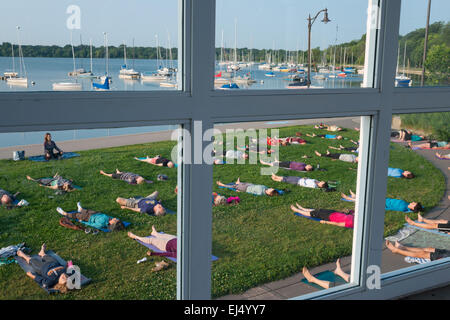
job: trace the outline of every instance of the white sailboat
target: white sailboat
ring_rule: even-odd
[[[16,72],[15,71],[15,63],[14,50],[14,46],[15,45],[11,44],[12,54],[12,71],[8,71],[4,72],[4,75],[5,79],[10,78],[16,78],[18,77],[18,73]]]
[[[168,81],[169,79],[169,72],[168,68],[161,68],[160,63],[161,58],[158,35],[155,35],[156,43],[157,62],[156,67],[156,72],[144,73],[140,75],[142,83],[143,82],[155,82]]]
[[[15,77],[11,77],[7,78],[6,79],[7,84],[13,86],[28,87],[28,79],[25,65],[23,55],[22,49],[20,41],[20,37],[19,32],[20,32],[20,28],[21,27],[17,26],[17,32],[19,56],[19,61],[20,71]]]
[[[405,72],[406,60],[406,49],[407,45],[405,40],[403,67],[403,73],[401,74],[398,73],[398,69],[399,63],[397,65],[397,74],[395,80],[395,86],[398,87],[410,87],[412,86],[412,82],[411,78],[406,76]],[[398,56],[398,61],[400,57],[400,49],[399,47]]]
[[[81,91],[82,89],[82,84],[77,82],[70,81],[66,82],[53,83],[51,88],[55,91]],[[76,69],[75,54],[74,52],[72,32],[71,33],[71,43],[73,59],[73,71],[68,73],[69,77],[70,76],[76,77],[77,71]]]
[[[127,80],[139,80],[141,76],[141,74],[133,69],[128,67],[127,58],[127,54],[126,45],[124,41],[124,64],[121,68],[119,74],[119,78]]]

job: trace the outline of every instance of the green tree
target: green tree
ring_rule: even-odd
[[[444,44],[439,44],[441,45],[436,45],[431,48],[427,56],[427,61],[426,59],[425,66],[429,75],[429,79],[435,84],[449,84],[449,79],[450,57],[450,47],[448,47]]]

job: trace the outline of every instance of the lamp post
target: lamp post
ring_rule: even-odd
[[[308,88],[310,88],[311,82],[311,69],[312,62],[311,41],[311,32],[312,26],[318,17],[323,11],[324,13],[324,19],[321,21],[325,24],[332,21],[328,18],[328,12],[326,8],[324,9],[319,11],[314,17],[315,18],[311,18],[311,15],[309,15],[308,20],[308,77],[307,82]]]

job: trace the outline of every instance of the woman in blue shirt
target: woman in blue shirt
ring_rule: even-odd
[[[405,171],[401,169],[397,168],[388,168],[388,175],[389,177],[400,178],[404,178],[411,179],[415,177],[410,171]]]
[[[398,199],[386,198],[385,205],[385,210],[388,211],[397,211],[406,213],[413,212],[418,212],[423,211],[423,208],[420,202],[412,202],[410,203],[403,200]],[[350,196],[348,196],[342,193],[341,196],[346,200],[354,202],[356,199],[356,194],[351,191],[353,190],[350,190]]]

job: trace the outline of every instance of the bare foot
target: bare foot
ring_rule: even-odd
[[[147,253],[148,256],[151,256],[152,254],[151,250],[150,252],[149,250]]]
[[[321,155],[318,151],[314,151],[317,156],[321,157]]]
[[[405,215],[405,220],[408,224],[412,225],[413,223],[413,222],[409,217]]]
[[[152,230],[151,234],[154,235],[156,232],[157,234],[157,231],[155,227],[154,226],[153,224],[152,226]]]
[[[132,232],[128,232],[127,234],[129,238],[130,237],[132,239],[136,239],[136,234],[135,236]]]
[[[418,216],[418,220],[419,222],[423,222],[423,218],[419,212]]]

